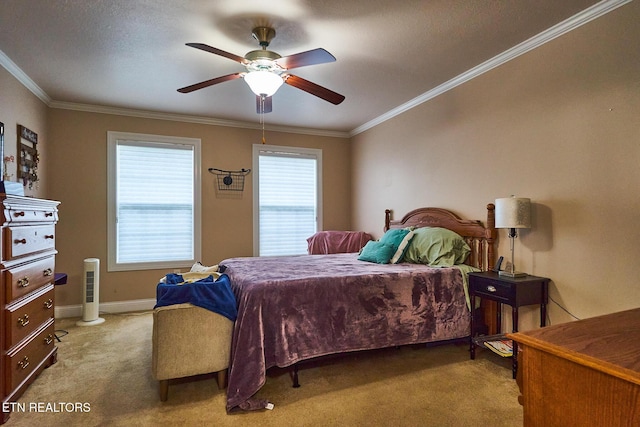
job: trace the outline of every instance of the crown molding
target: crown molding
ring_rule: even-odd
[[[22,84],[42,101],[48,105],[52,100],[43,89],[42,89],[26,74],[0,49],[0,64]]]
[[[547,43],[548,42],[569,32],[616,9],[633,0],[604,0],[519,44],[475,67],[405,103],[366,123],[354,129],[349,133],[351,137],[370,129],[444,93],[497,67]]]
[[[52,108],[106,114],[162,120],[202,124],[208,125],[240,128],[262,130],[262,125],[258,123],[227,120],[200,116],[195,116],[142,110],[77,103],[57,101],[52,101],[47,104]],[[288,133],[344,138],[349,138],[349,132],[344,132],[318,129],[270,125],[265,125],[264,129],[270,131]]]

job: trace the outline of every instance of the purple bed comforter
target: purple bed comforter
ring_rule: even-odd
[[[305,359],[336,353],[461,338],[469,335],[469,324],[461,271],[456,268],[432,268],[425,265],[411,264],[381,265],[356,260],[359,254],[345,254],[272,257],[233,258],[223,261],[238,303],[238,314],[233,335],[227,394],[227,411],[237,408],[248,410],[263,408],[269,402],[252,397],[264,385],[267,369],[274,366],[285,367]]]

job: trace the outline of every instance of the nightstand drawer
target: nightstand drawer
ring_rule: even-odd
[[[478,296],[489,298],[495,300],[503,301],[507,302],[512,300],[514,297],[514,289],[512,285],[499,281],[487,279],[478,280],[470,276],[469,280],[471,292]]]

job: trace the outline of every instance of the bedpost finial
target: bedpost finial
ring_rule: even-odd
[[[486,228],[488,248],[487,258],[487,269],[491,268],[494,264],[495,260],[495,253],[494,242],[497,236],[497,231],[495,227],[495,206],[492,202],[487,205],[487,224]]]
[[[487,205],[487,227],[492,229],[495,228],[495,206],[492,202]]]

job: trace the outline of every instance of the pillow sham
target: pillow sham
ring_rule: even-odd
[[[439,267],[450,267],[457,264],[462,264],[471,252],[470,248],[461,236],[450,230],[438,227],[423,227],[415,230],[414,235],[404,256],[404,261],[406,262],[426,264],[430,266]]]
[[[369,241],[363,248],[359,256],[358,255],[358,260],[377,263],[380,264],[388,264],[391,258],[394,254],[396,250],[393,246],[387,244],[380,241]]]

